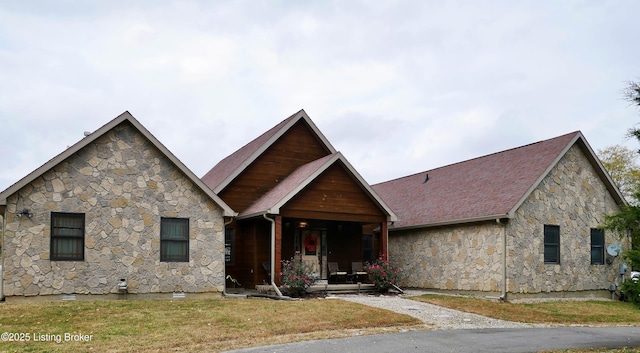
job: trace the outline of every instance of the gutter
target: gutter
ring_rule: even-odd
[[[275,251],[276,253],[275,244],[275,224],[276,224],[275,220],[270,218],[265,214],[263,214],[264,219],[271,222],[271,257],[270,261],[271,271],[271,279],[270,277],[271,285],[279,297],[284,297],[275,283]]]
[[[513,216],[509,214],[496,214],[494,215],[484,216],[471,218],[450,220],[448,221],[437,222],[425,224],[420,224],[408,226],[398,227],[389,227],[388,230],[391,231],[409,230],[414,229],[420,229],[461,224],[478,222],[489,221],[506,218],[513,218]]]

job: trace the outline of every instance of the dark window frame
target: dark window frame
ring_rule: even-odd
[[[189,262],[189,239],[190,225],[189,218],[161,217],[160,232],[160,262]],[[168,222],[182,223],[186,223],[186,233],[181,237],[177,237],[167,234]],[[178,245],[182,243],[185,248],[184,255],[180,257],[176,255],[172,256],[168,254],[169,245]]]
[[[225,252],[225,264],[231,266],[235,265],[235,229],[230,227],[225,227],[225,246],[224,250]]]
[[[85,245],[85,213],[80,213],[51,212],[50,227],[50,261],[84,261]],[[75,247],[79,249],[73,254],[62,254],[59,248],[62,246],[61,242],[73,240],[78,243]],[[65,227],[59,224],[63,219],[70,221],[79,221],[79,224],[77,224],[72,227]],[[71,230],[78,230],[82,233],[78,235],[65,234],[64,229]]]
[[[544,264],[561,264],[560,257],[561,254],[560,249],[560,227],[556,225],[544,225]]]
[[[591,250],[590,255],[590,259],[591,265],[605,265],[605,235],[604,230],[596,228],[591,228],[590,237],[590,246]]]

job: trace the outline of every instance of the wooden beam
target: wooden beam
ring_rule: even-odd
[[[274,271],[275,277],[275,283],[280,286],[280,278],[279,274],[281,273],[282,269],[282,240],[283,236],[282,231],[282,216],[276,214],[275,219],[275,267]]]
[[[382,215],[361,214],[343,213],[303,210],[287,209],[283,209],[280,214],[284,217],[288,218],[311,219],[323,220],[340,221],[348,221],[368,223],[381,222],[387,218]]]
[[[381,247],[382,252],[387,260],[388,258],[388,229],[387,222],[385,222],[387,221],[381,222],[380,227]]]

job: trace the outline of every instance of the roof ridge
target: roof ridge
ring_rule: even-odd
[[[519,149],[524,148],[538,144],[548,142],[569,136],[574,135],[581,133],[580,129],[572,132],[546,139],[507,149],[468,159],[448,164],[430,169],[395,178],[372,185],[375,186],[392,182],[402,179],[413,177],[422,174],[453,166],[496,155]]]

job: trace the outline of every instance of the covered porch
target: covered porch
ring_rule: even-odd
[[[329,284],[346,283],[367,283],[368,279],[363,270],[366,263],[370,263],[387,250],[386,236],[381,236],[381,227],[386,226],[386,222],[374,223],[351,221],[320,220],[293,218],[282,218],[280,235],[276,226],[276,254],[275,262],[276,274],[281,273],[281,261],[300,256],[305,263],[310,266],[322,281]],[[282,250],[278,254],[278,246]]]
[[[225,247],[227,255],[226,274],[237,280],[243,288],[249,289],[259,285],[271,285],[271,268],[275,269],[273,278],[276,285],[280,285],[280,276],[283,260],[290,260],[296,256],[301,257],[304,262],[310,266],[320,279],[319,286],[326,285],[368,283],[367,275],[363,273],[364,266],[387,252],[387,217],[378,217],[377,222],[370,220],[335,220],[289,217],[278,215],[266,215],[259,218],[238,221],[228,228]]]

